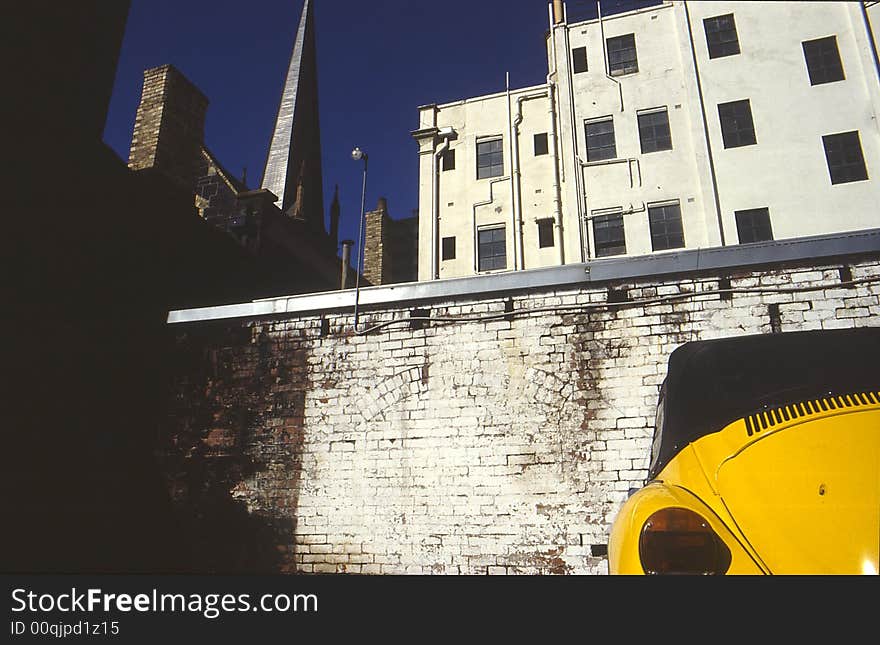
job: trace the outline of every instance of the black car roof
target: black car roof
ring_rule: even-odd
[[[664,389],[665,404],[663,426],[659,446],[653,456],[648,479],[653,479],[680,450],[700,437],[720,430],[734,421],[755,412],[824,396],[878,390],[880,386],[880,328],[862,328],[765,334],[689,342],[675,349],[669,357]]]

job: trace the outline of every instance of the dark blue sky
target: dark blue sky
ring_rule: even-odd
[[[504,90],[506,72],[513,88],[543,83],[547,72],[543,38],[548,28],[548,0],[446,0],[436,3],[401,0],[314,0],[315,11],[325,210],[329,209],[335,183],[339,186],[342,217],[340,236],[356,239],[361,197],[362,164],[349,159],[355,145],[369,153],[366,207],[371,210],[380,196],[386,197],[393,218],[410,216],[418,201],[417,147],[409,132],[417,128],[418,105],[445,102]],[[168,63],[177,67],[210,99],[206,123],[206,143],[228,170],[240,176],[246,166],[249,187],[259,187],[274,119],[304,0],[132,0],[104,140],[126,161],[144,69]],[[595,3],[588,0],[568,0],[569,17],[581,14]]]

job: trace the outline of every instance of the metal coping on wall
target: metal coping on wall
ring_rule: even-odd
[[[811,260],[825,260],[836,257],[880,253],[880,228],[830,235],[805,237],[754,244],[686,250],[631,257],[598,259],[589,262],[487,275],[375,286],[360,289],[359,304],[364,307],[442,300],[459,297],[575,287],[579,285],[596,285],[606,282],[632,279],[665,277],[709,271],[737,269]],[[168,324],[339,310],[353,309],[355,302],[355,289],[268,298],[242,303],[170,311],[167,318]]]

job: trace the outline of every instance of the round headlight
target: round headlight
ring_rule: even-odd
[[[654,513],[647,519],[642,528],[639,541],[639,555],[645,574],[716,575],[723,575],[731,565],[731,552],[703,517],[693,511],[683,508],[665,508]]]

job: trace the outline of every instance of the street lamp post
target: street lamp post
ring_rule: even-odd
[[[363,244],[363,231],[365,215],[365,194],[367,177],[368,155],[356,146],[352,151],[351,156],[354,161],[363,160],[363,174],[361,208],[358,238],[358,264],[356,274],[355,296],[354,317],[354,330],[358,331],[359,281],[362,269],[364,253]]]

